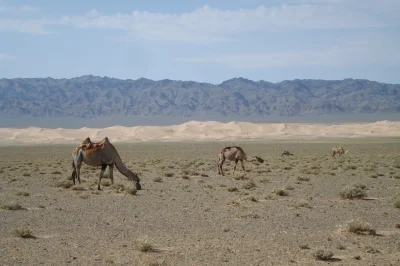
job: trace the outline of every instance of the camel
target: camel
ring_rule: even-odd
[[[264,161],[262,158],[255,156],[255,158],[248,160],[247,157],[246,153],[244,151],[241,147],[233,146],[231,147],[226,147],[221,149],[219,155],[218,170],[218,174],[220,174],[224,175],[222,168],[225,159],[227,159],[231,161],[235,161],[235,167],[234,165],[233,175],[234,175],[238,161],[240,161],[244,172],[245,174],[246,172],[244,165],[243,160],[245,160],[249,162],[256,161],[263,163]]]
[[[338,154],[339,154],[339,158],[342,155],[346,154],[350,151],[348,149],[346,152],[342,146],[336,146],[332,148],[332,157],[336,158],[335,155]]]
[[[141,187],[140,180],[137,174],[127,169],[125,165],[122,161],[116,149],[110,142],[108,138],[106,137],[101,141],[97,143],[93,143],[88,136],[79,146],[74,149],[72,154],[73,160],[72,164],[73,168],[72,178],[75,185],[75,178],[77,178],[80,184],[80,169],[83,162],[91,166],[101,166],[101,169],[98,184],[98,190],[100,190],[101,179],[103,178],[103,175],[106,168],[109,167],[109,172],[112,185],[113,183],[113,170],[115,165],[119,172],[125,176],[130,180],[136,183],[136,189],[140,191]]]
[[[293,156],[293,154],[288,151],[284,151],[281,156],[285,155],[286,156]]]

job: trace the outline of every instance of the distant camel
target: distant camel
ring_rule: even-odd
[[[243,163],[243,159],[249,162],[256,161],[263,163],[264,161],[262,158],[255,156],[256,157],[248,161],[246,154],[242,148],[237,146],[233,146],[231,147],[226,147],[221,149],[219,155],[218,170],[218,174],[220,174],[224,175],[222,168],[222,167],[224,163],[225,159],[227,159],[231,161],[235,161],[235,167],[234,165],[233,175],[235,172],[238,161],[240,161],[243,169],[244,173],[246,173],[245,168]]]
[[[335,155],[338,154],[339,154],[339,158],[342,155],[346,154],[350,151],[348,149],[346,152],[342,146],[336,146],[332,148],[332,157],[336,158]]]
[[[102,141],[97,143],[93,143],[88,136],[79,146],[74,149],[72,154],[73,158],[72,167],[73,165],[73,170],[72,177],[74,185],[75,183],[75,178],[77,178],[80,184],[80,169],[83,162],[91,166],[101,166],[101,170],[98,183],[98,190],[100,190],[100,185],[105,169],[109,166],[109,172],[112,185],[114,180],[113,177],[113,169],[115,165],[119,172],[125,176],[131,181],[136,182],[136,187],[139,191],[141,189],[140,180],[136,173],[133,172],[126,168],[125,164],[122,161],[116,149],[110,142],[106,136]]]
[[[284,151],[281,156],[285,155],[288,156],[293,156],[293,154],[288,151]]]

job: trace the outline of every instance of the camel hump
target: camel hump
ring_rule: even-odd
[[[91,139],[88,137],[81,143],[84,144],[88,144],[92,143]]]
[[[231,149],[233,147],[228,146],[220,149],[220,153],[222,153]]]

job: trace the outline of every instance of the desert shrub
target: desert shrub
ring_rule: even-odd
[[[274,193],[279,196],[286,196],[288,195],[287,191],[283,188],[276,188],[273,190],[273,194]]]
[[[333,255],[333,253],[331,251],[319,249],[313,252],[313,257],[317,259],[318,260],[327,261],[332,259]]]
[[[306,244],[302,244],[298,247],[301,249],[310,249],[310,247]]]
[[[302,181],[308,181],[311,179],[309,177],[305,177],[299,176],[298,175],[297,180]]]
[[[394,202],[394,207],[396,208],[400,208],[400,200],[398,200]]]
[[[58,174],[58,175],[62,173],[59,171],[54,171],[50,173],[53,174]]]
[[[238,191],[238,188],[234,187],[229,187],[227,190],[230,192],[234,192]]]
[[[173,177],[175,174],[172,172],[167,172],[163,174],[167,177]]]
[[[21,204],[14,203],[10,204],[6,204],[1,206],[2,209],[7,210],[28,210],[20,205]]]
[[[32,175],[29,173],[24,173],[23,176],[28,177]]]
[[[102,180],[101,185],[105,187],[107,187],[111,186],[111,182],[110,182],[107,180]]]
[[[357,183],[353,185],[354,187],[362,189],[366,189],[366,185],[365,184]]]
[[[27,229],[17,229],[13,231],[13,235],[17,237],[26,238],[37,238],[33,235],[32,231],[31,231]]]
[[[134,242],[134,248],[139,251],[144,252],[154,252],[155,250],[152,244],[150,244],[147,240],[143,240],[139,239]]]
[[[348,165],[343,169],[348,170],[356,170],[357,168],[357,166],[355,165]]]
[[[297,208],[303,207],[304,208],[311,208],[311,207],[308,201],[307,201],[303,199],[301,199],[296,205]]]
[[[366,192],[362,189],[357,187],[351,186],[346,186],[340,191],[340,195],[342,199],[352,199],[350,200],[357,199],[362,199],[366,197]]]
[[[161,177],[157,177],[152,180],[155,182],[163,182],[163,179]]]
[[[19,191],[19,193],[18,191],[16,195],[21,196],[30,196],[30,193],[23,191]]]
[[[246,175],[242,174],[243,175],[238,175],[234,176],[234,179],[237,180],[247,180],[248,179]]]
[[[137,189],[132,187],[128,187],[127,189],[126,187],[126,193],[131,195],[135,195],[137,193]]]
[[[361,234],[367,234],[374,235],[376,234],[376,230],[372,228],[370,224],[359,219],[355,219],[353,220],[352,220],[345,225],[345,230],[352,233]]]
[[[340,243],[339,242],[336,246],[336,249],[343,250],[347,249],[346,248],[345,246]]]
[[[252,196],[249,196],[249,197],[245,199],[255,202],[259,202],[259,201],[256,197]]]
[[[365,246],[363,249],[365,253],[372,253],[370,254],[380,253],[380,252],[379,250],[374,248],[370,246]]]
[[[249,180],[249,181],[244,184],[243,183],[243,188],[246,189],[251,190],[249,189],[254,189],[256,186],[255,182],[253,180]]]
[[[112,184],[110,187],[112,190],[120,192],[123,191],[125,191],[126,188],[125,187],[123,184]]]
[[[202,177],[209,177],[209,175],[202,173],[204,174],[201,174]]]

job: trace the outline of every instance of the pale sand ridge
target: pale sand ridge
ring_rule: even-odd
[[[114,142],[135,142],[158,141],[220,141],[243,140],[263,140],[286,139],[307,139],[330,138],[351,138],[374,137],[400,137],[400,122],[386,121],[371,123],[318,124],[302,123],[262,123],[234,122],[224,123],[212,121],[205,122],[191,121],[180,125],[164,126],[137,126],[133,127],[115,126],[104,128],[94,128],[68,129],[59,128],[55,129],[33,127],[21,128],[0,128],[0,144],[4,145],[23,144],[62,144],[77,143],[88,137],[94,140],[98,140],[107,136]]]

